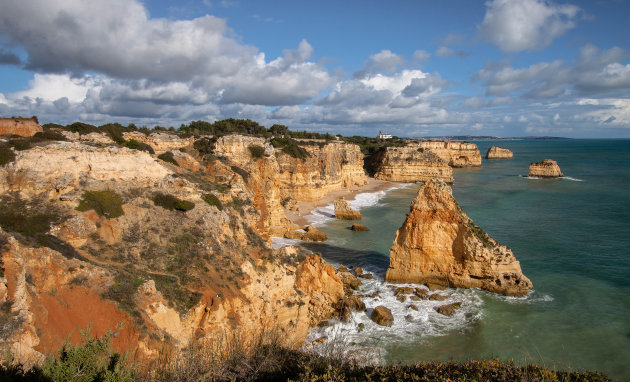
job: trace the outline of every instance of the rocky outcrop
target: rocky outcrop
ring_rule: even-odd
[[[276,157],[279,168],[279,173],[277,177],[277,183],[283,198],[290,197],[300,201],[315,201],[320,199],[331,192],[361,186],[367,184],[368,178],[363,167],[363,156],[359,146],[340,142],[332,142],[321,145],[301,145],[310,154],[307,159],[295,158],[281,151],[276,151]]]
[[[352,220],[360,220],[362,216],[360,212],[353,209],[345,199],[341,198],[334,201],[334,214],[337,219]]]
[[[390,309],[386,307],[381,305],[374,308],[370,316],[372,320],[379,325],[384,326],[392,326],[394,322],[394,319]]]
[[[349,228],[353,231],[370,231],[368,227],[364,225],[360,224],[354,224]]]
[[[154,132],[149,134],[145,134],[141,132],[133,131],[135,132],[129,132],[123,133],[123,137],[127,140],[135,140],[141,143],[145,143],[152,147],[157,155],[161,154],[167,151],[177,150],[192,146],[195,140],[193,136],[184,138],[174,134],[162,132]]]
[[[400,182],[424,182],[434,178],[439,178],[449,183],[453,183],[453,173],[452,169],[447,162],[442,159],[436,154],[429,150],[421,147],[413,146],[406,147],[388,147],[382,150],[374,156],[371,160],[374,164],[374,177],[377,179]]]
[[[513,153],[511,150],[497,146],[493,146],[488,149],[488,150],[486,154],[486,159],[509,159],[513,158]]]
[[[529,175],[527,175],[531,177],[550,178],[555,178],[564,176],[561,170],[556,161],[549,159],[544,159],[543,161],[530,163],[529,168]]]
[[[455,167],[477,167],[481,166],[481,156],[478,148],[476,144],[465,142],[437,141],[423,141],[412,146],[429,150],[437,155],[450,166]]]
[[[436,310],[439,313],[443,315],[449,316],[453,316],[456,312],[461,306],[461,302],[458,302],[450,304],[438,306]]]
[[[26,137],[30,137],[38,132],[42,132],[43,128],[39,124],[35,118],[0,118],[0,135],[16,135]]]
[[[478,288],[507,295],[524,295],[532,286],[531,281],[523,275],[520,265],[509,248],[496,242],[477,226],[473,222],[458,205],[453,197],[451,188],[441,180],[431,180],[423,185],[411,205],[410,212],[401,228],[397,232],[393,245],[390,251],[390,265],[385,278],[387,282],[432,283],[453,287]]]

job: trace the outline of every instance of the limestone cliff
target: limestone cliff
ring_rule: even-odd
[[[562,177],[564,176],[561,170],[556,161],[549,159],[545,159],[539,162],[534,162],[529,165],[529,177],[553,178]]]
[[[8,348],[21,350],[13,355],[24,361],[33,361],[58,348],[71,332],[93,323],[94,334],[99,335],[109,328],[117,332],[115,345],[118,350],[135,349],[148,356],[156,356],[165,343],[181,348],[191,341],[210,341],[219,336],[239,335],[247,338],[264,329],[278,329],[289,346],[300,346],[313,323],[334,315],[342,285],[326,263],[316,256],[307,256],[296,247],[273,251],[263,236],[284,223],[277,182],[279,171],[273,147],[256,138],[224,137],[212,155],[205,156],[193,149],[174,156],[178,164],[167,163],[148,153],[101,143],[51,142],[18,152],[14,161],[0,167],[0,197],[3,208],[0,212],[0,288],[1,318],[11,324],[0,338],[0,356]],[[77,211],[90,193],[104,191],[110,196]],[[189,203],[185,209],[170,208],[163,195]],[[339,163],[339,183],[351,175]],[[106,211],[111,206],[121,209],[115,215]],[[264,148],[262,153],[248,147],[259,144]]]
[[[509,159],[513,158],[513,153],[511,150],[497,146],[493,146],[488,149],[488,150],[486,154],[486,158],[489,159]]]
[[[44,131],[35,118],[0,118],[0,135],[16,135],[26,137],[32,136],[38,132]]]
[[[531,281],[522,274],[520,265],[509,248],[496,242],[477,226],[473,222],[457,204],[453,197],[451,188],[440,180],[431,180],[423,185],[411,205],[410,212],[401,228],[397,232],[390,253],[390,264],[385,280],[391,282],[432,283],[453,287],[477,288],[508,295],[524,295],[532,286]]]
[[[481,166],[481,156],[477,145],[473,143],[463,142],[439,141],[423,141],[415,144],[412,146],[429,150],[437,155],[450,166],[455,167],[477,167]]]
[[[141,132],[127,132],[122,134],[126,140],[134,139],[136,141],[150,145],[158,155],[167,151],[178,150],[190,146],[194,143],[195,139],[194,137],[183,138],[175,134],[162,132],[154,132],[150,134],[145,134]]]
[[[371,161],[375,164],[374,169],[374,177],[377,179],[400,182],[424,182],[434,178],[441,179],[449,183],[453,183],[453,170],[449,165],[436,154],[429,150],[413,146],[406,147],[388,147],[375,154]]]
[[[357,145],[340,142],[333,142],[322,145],[306,145],[300,146],[308,151],[309,157],[305,159],[295,158],[283,152],[275,152],[279,169],[277,181],[281,194],[283,198],[290,197],[302,201],[316,201],[331,192],[363,185],[367,183],[368,178],[363,168],[363,155]]]

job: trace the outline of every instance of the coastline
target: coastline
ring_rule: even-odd
[[[383,191],[396,186],[396,185],[400,183],[368,178],[368,183],[362,186],[358,186],[351,189],[344,189],[331,192],[319,200],[310,202],[298,201],[298,211],[292,211],[285,208],[285,214],[287,218],[298,226],[303,227],[311,223],[305,217],[311,214],[316,208],[328,206],[341,197],[349,201],[354,199],[359,194]]]

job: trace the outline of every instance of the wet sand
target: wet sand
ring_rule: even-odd
[[[337,199],[341,197],[349,201],[353,200],[357,194],[375,192],[393,187],[398,183],[369,178],[368,183],[363,186],[357,186],[350,189],[344,189],[332,192],[328,194],[318,201],[308,202],[298,201],[298,211],[292,211],[285,208],[285,213],[288,219],[301,227],[308,225],[308,221],[303,217],[310,214],[315,208],[326,206],[332,203]]]

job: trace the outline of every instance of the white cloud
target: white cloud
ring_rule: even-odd
[[[388,50],[383,50],[380,52],[370,56],[369,60],[365,64],[363,69],[354,73],[354,78],[363,78],[378,73],[383,73],[390,74],[394,72],[404,63],[404,59],[400,56]]]
[[[90,76],[81,78],[72,78],[66,74],[43,74],[35,73],[33,79],[29,81],[29,89],[11,94],[11,98],[19,98],[28,97],[33,99],[38,98],[47,101],[54,101],[64,97],[73,102],[80,102],[84,100],[88,89],[98,89],[102,86],[103,78],[94,77]]]
[[[580,10],[577,6],[567,4],[557,5],[545,0],[494,0],[486,3],[487,9],[483,22],[478,28],[482,35],[488,40],[506,52],[517,52],[527,50],[531,51],[541,49],[549,45],[553,40],[575,26],[575,20]]]
[[[413,58],[414,62],[425,61],[429,60],[431,54],[424,50],[415,50],[413,54]]]

